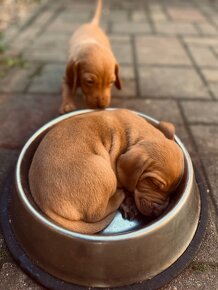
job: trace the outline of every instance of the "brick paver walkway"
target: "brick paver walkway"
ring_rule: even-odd
[[[217,227],[218,205],[218,1],[201,0],[185,1],[173,0],[169,1],[129,0],[105,0],[102,20],[102,24],[110,38],[115,53],[121,66],[121,73],[124,83],[123,92],[113,91],[112,106],[129,108],[146,113],[160,120],[169,120],[176,125],[178,135],[187,147],[195,164],[203,173],[208,193],[209,207],[209,221],[206,235],[200,251],[192,263],[178,278],[161,290],[197,289],[214,290],[218,289],[218,248]],[[53,0],[42,3],[43,7],[36,12],[30,21],[16,30],[9,28],[3,39],[9,46],[0,57],[2,68],[0,86],[0,186],[16,161],[19,151],[29,136],[44,123],[57,116],[60,103],[60,84],[64,70],[68,40],[75,27],[90,19],[95,7],[95,1],[90,0],[58,1]],[[43,289],[23,273],[14,263],[7,251],[0,232],[0,289],[8,290]],[[78,99],[78,105],[82,108],[82,104]]]

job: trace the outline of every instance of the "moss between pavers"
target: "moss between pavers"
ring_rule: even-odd
[[[213,270],[217,268],[218,268],[218,265],[216,264],[196,262],[195,262],[191,264],[191,269],[196,272],[202,273],[207,272],[211,270]]]

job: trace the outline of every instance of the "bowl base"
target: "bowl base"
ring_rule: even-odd
[[[9,209],[14,189],[13,183],[14,179],[12,173],[7,179],[1,195],[0,210],[0,216],[1,226],[5,241],[13,257],[20,267],[29,275],[40,284],[49,289],[56,290],[75,290],[88,289],[88,287],[84,287],[65,282],[47,273],[37,266],[26,254],[17,241],[12,229]],[[142,289],[153,290],[158,289],[172,280],[184,270],[190,263],[196,254],[200,246],[202,238],[203,238],[207,223],[207,211],[208,211],[206,190],[199,171],[195,170],[195,174],[200,196],[201,204],[201,209],[198,227],[193,238],[185,252],[180,256],[178,260],[165,270],[151,279],[131,285],[131,290],[137,290]],[[120,213],[118,213],[114,221],[101,233],[106,235],[119,231],[121,223],[124,231],[133,230],[136,228],[141,226],[141,221],[129,221],[123,220]],[[129,287],[122,286],[124,287],[109,288],[119,290],[124,289]],[[93,290],[100,288],[92,288]],[[115,229],[118,225],[118,230]]]

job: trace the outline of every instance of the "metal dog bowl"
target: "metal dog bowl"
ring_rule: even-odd
[[[145,218],[140,218],[133,221],[123,220],[119,211],[109,226],[100,233],[93,235],[78,234],[62,228],[41,213],[34,203],[31,197],[28,184],[28,171],[35,151],[42,138],[51,127],[60,122],[76,115],[89,112],[92,110],[85,110],[70,113],[55,119],[45,125],[32,136],[21,151],[16,167],[15,188],[10,205],[10,216],[12,229],[18,243],[30,259],[36,266],[62,281],[79,285],[99,287],[111,287],[127,285],[150,279],[172,265],[186,250],[194,236],[198,225],[200,212],[200,195],[195,181],[192,163],[189,154],[177,136],[176,141],[183,151],[185,159],[185,172],[183,178],[166,211],[158,218],[152,221]],[[152,123],[157,123],[157,121],[143,114],[138,114]]]

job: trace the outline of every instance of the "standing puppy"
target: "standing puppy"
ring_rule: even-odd
[[[69,57],[63,82],[62,93],[62,103],[60,109],[61,114],[74,110],[75,106],[73,99],[77,88],[80,87],[87,104],[89,108],[104,108],[109,106],[111,98],[111,88],[113,84],[119,89],[121,89],[121,85],[119,77],[119,66],[111,50],[111,47],[108,38],[99,26],[99,22],[102,6],[102,1],[98,0],[98,4],[96,10],[93,20],[89,23],[83,25],[76,30],[70,41]]]

